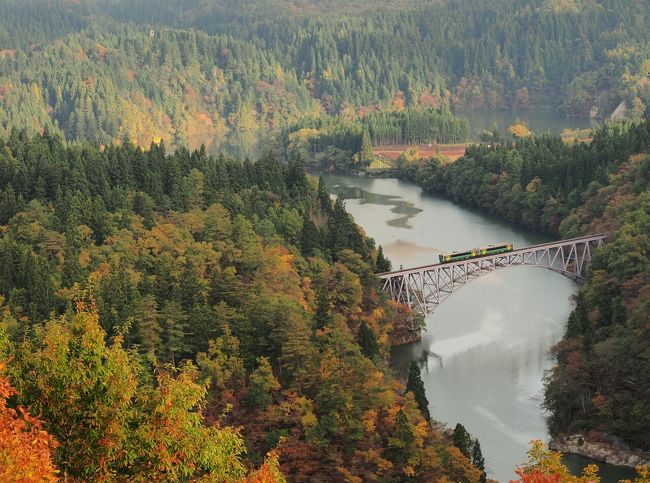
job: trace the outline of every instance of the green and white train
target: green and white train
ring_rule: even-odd
[[[439,255],[439,259],[440,263],[447,263],[471,259],[513,251],[513,245],[512,241],[507,243],[489,245],[483,248],[475,248],[460,252],[456,251],[446,255]]]

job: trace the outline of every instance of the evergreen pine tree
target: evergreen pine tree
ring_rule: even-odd
[[[186,341],[187,331],[187,316],[184,312],[179,302],[172,300],[168,300],[161,309],[160,316],[162,322],[164,338],[164,344],[161,352],[164,360],[174,363],[181,359],[187,350],[188,346]]]
[[[575,310],[574,310],[576,319],[575,323],[579,332],[583,337],[583,341],[587,349],[591,346],[593,337],[593,329],[589,317],[587,305],[582,292],[579,292],[577,297]]]
[[[429,403],[427,399],[423,382],[421,378],[421,373],[420,368],[416,361],[412,361],[410,367],[406,388],[406,392],[411,392],[414,394],[416,402],[424,418],[429,422],[431,418],[429,410]]]
[[[614,298],[613,302],[612,311],[612,325],[624,325],[627,319],[627,311],[623,299],[619,296]]]
[[[373,330],[363,321],[360,326],[358,337],[359,345],[363,354],[367,357],[371,359],[377,355],[380,347],[375,334]]]
[[[581,329],[578,324],[578,321],[575,310],[570,313],[570,314],[568,319],[566,333],[565,337],[571,339],[578,337],[581,333]]]
[[[475,439],[472,451],[472,456],[471,460],[473,465],[481,471],[481,475],[480,480],[481,483],[486,483],[487,479],[485,468],[485,462],[478,439]]]
[[[4,225],[16,214],[17,210],[17,206],[15,192],[10,182],[3,194],[2,201],[0,204],[0,225]]]
[[[273,401],[272,392],[278,390],[280,386],[272,371],[268,358],[264,357],[258,357],[258,368],[253,371],[250,376],[250,383],[249,388],[245,402],[247,406],[251,409],[265,410]]]
[[[309,186],[306,173],[304,169],[304,164],[300,153],[295,160],[289,162],[287,173],[287,179],[286,183],[291,193],[299,199],[304,199],[304,194],[309,191]]]
[[[331,307],[331,302],[325,287],[322,287],[317,290],[316,309],[313,319],[313,323],[312,325],[314,330],[321,330],[327,326],[332,320]]]
[[[153,295],[146,295],[136,302],[134,311],[135,319],[135,330],[140,350],[143,354],[155,356],[161,349],[162,345],[162,328],[159,321],[159,313],[156,300]]]
[[[471,437],[467,431],[462,424],[458,423],[454,429],[452,438],[454,446],[455,446],[468,458],[470,458],[472,447],[472,441]]]
[[[392,436],[389,439],[389,445],[396,455],[396,460],[403,464],[407,462],[411,454],[412,448],[415,438],[413,431],[406,415],[401,408],[396,415],[395,424],[395,429]]]
[[[365,127],[362,133],[361,144],[360,159],[363,166],[367,166],[371,164],[374,159],[372,144],[369,132],[367,127]]]
[[[303,223],[301,235],[301,254],[306,257],[314,255],[315,250],[320,249],[320,233],[311,218],[309,213],[305,212],[303,219]]]
[[[317,191],[317,197],[318,203],[322,212],[326,214],[330,214],[332,210],[332,205],[330,197],[325,184],[324,178],[320,175]]]
[[[391,271],[392,265],[390,261],[384,255],[382,246],[380,245],[378,249],[377,257],[375,266],[376,268],[376,272],[380,273],[387,272]]]

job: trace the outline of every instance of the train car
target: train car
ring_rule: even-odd
[[[446,263],[459,261],[486,256],[509,252],[513,250],[513,244],[509,242],[507,243],[489,245],[483,248],[475,248],[461,252],[457,251],[447,255],[439,255],[439,263]]]
[[[484,256],[491,255],[513,251],[513,244],[510,242],[507,243],[488,245],[488,247],[478,249],[480,252],[480,256]]]
[[[460,252],[456,251],[448,255],[439,255],[439,259],[440,263],[445,263],[458,261],[470,259],[479,256],[479,249],[475,248],[469,250]]]

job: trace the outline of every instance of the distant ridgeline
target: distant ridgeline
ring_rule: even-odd
[[[400,175],[421,185],[425,190],[446,195],[456,201],[487,210],[511,221],[565,238],[603,232],[608,233],[609,243],[595,253],[586,283],[579,292],[576,307],[569,319],[564,339],[553,348],[558,363],[546,380],[546,406],[551,411],[550,428],[554,435],[595,430],[620,437],[633,448],[650,451],[650,324],[650,158],[650,119],[639,122],[609,123],[596,130],[590,143],[566,144],[559,137],[547,135],[533,136],[494,146],[470,146],[464,157],[450,164],[441,163],[438,159],[404,165]]]
[[[289,159],[294,159],[299,156],[311,167],[334,169],[338,171],[346,171],[365,168],[373,159],[372,146],[392,145],[444,143],[453,143],[467,140],[469,127],[466,121],[455,118],[448,109],[420,108],[392,111],[375,111],[360,117],[343,114],[335,116],[321,115],[317,117],[306,118],[284,129],[279,137],[284,155]]]
[[[14,127],[36,133],[45,128],[71,139],[83,139],[104,145],[125,138],[144,147],[161,139],[169,146],[205,144],[209,152],[230,151],[242,156],[268,151],[271,138],[285,126],[323,114],[354,116],[376,110],[412,108],[512,108],[557,107],[572,115],[608,115],[624,100],[628,117],[642,115],[650,103],[650,26],[648,3],[623,0],[534,0],[454,0],[442,2],[376,2],[325,0],[310,2],[281,0],[247,1],[147,0],[131,1],[4,0],[0,5],[0,132]],[[370,132],[373,141],[395,139],[395,126],[386,131]]]

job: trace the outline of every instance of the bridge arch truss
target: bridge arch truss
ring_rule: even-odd
[[[585,280],[587,268],[591,262],[593,250],[604,245],[606,238],[606,234],[598,234],[527,247],[500,254],[480,257],[462,261],[430,265],[380,274],[382,281],[382,291],[390,295],[391,299],[404,304],[424,315],[431,313],[447,298],[464,285],[484,275],[500,269],[515,266],[536,266],[558,272],[579,283]]]

